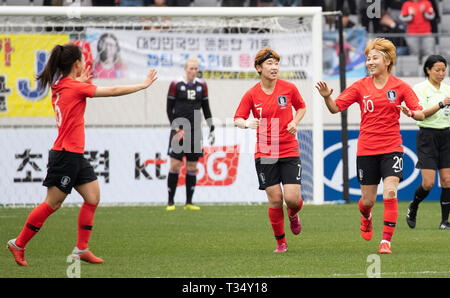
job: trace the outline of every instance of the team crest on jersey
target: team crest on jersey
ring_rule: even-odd
[[[284,107],[287,105],[287,97],[283,95],[279,95],[281,96],[278,96],[277,101],[279,105],[279,106]]]
[[[396,99],[396,91],[394,90],[389,90],[387,93],[387,99],[391,102],[395,101]]]
[[[181,86],[180,87],[180,91],[185,91],[186,89],[187,88],[183,85]]]
[[[202,86],[197,86],[196,89],[197,92],[201,92],[202,90]]]

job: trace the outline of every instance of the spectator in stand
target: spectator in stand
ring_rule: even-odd
[[[430,1],[426,0],[408,0],[403,4],[400,19],[407,23],[407,35],[406,39],[409,49],[411,55],[419,55],[419,62],[421,62],[422,56],[430,54],[434,52],[434,40],[431,34],[432,30],[430,21],[435,18],[435,12]]]
[[[153,0],[149,1],[149,6],[156,7],[166,7],[167,5],[167,1],[165,0]]]
[[[166,1],[167,6],[190,6],[192,1],[190,0],[168,0]]]
[[[353,15],[356,15],[357,13],[357,8],[356,1],[354,0],[337,0],[336,3],[336,10],[340,11],[344,11],[344,6],[346,1],[347,2],[348,8],[348,12]]]
[[[301,2],[301,6],[321,6],[323,11],[330,10],[328,9],[327,8],[326,1],[324,0],[302,0]]]
[[[143,0],[120,0],[119,5],[120,6],[143,6]]]
[[[430,0],[431,3],[433,7],[435,14],[435,15],[434,19],[430,21],[431,25],[431,30],[433,34],[437,34],[438,32],[438,26],[440,22],[441,19],[440,18],[439,8],[438,4],[436,0]],[[439,39],[437,35],[435,38],[436,45],[437,44],[439,44]]]
[[[287,6],[300,6],[301,4],[301,0],[274,0],[273,3],[274,6],[282,6],[280,7]]]
[[[389,12],[390,15],[393,20],[400,28],[406,25],[400,20],[401,10],[403,5],[406,0],[391,0],[389,1],[385,1],[384,5],[385,3],[384,9]]]
[[[391,16],[390,11],[386,11],[382,13],[380,21],[380,32],[388,34],[395,33],[393,34],[401,33],[405,33],[403,26],[395,21]],[[396,47],[398,56],[403,55],[408,55],[408,47],[406,41],[403,37],[393,37],[389,38]]]
[[[116,6],[117,2],[117,0],[92,0],[92,6]]]
[[[348,9],[344,8],[346,9],[343,9],[342,22],[343,28],[346,29],[350,28],[354,28],[356,25],[350,18]],[[338,20],[337,18],[336,23],[336,28],[338,28],[338,22],[337,24]]]

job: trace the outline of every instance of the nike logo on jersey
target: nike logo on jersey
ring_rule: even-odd
[[[365,99],[369,97],[371,97],[371,95],[366,95],[362,97],[364,98],[362,99]]]
[[[258,107],[262,105],[262,104],[261,102],[260,104],[256,104],[253,106]]]

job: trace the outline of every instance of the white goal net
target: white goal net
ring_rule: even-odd
[[[2,153],[0,157],[0,205],[19,205],[40,203],[46,194],[42,182],[45,177],[48,153],[56,137],[57,130],[49,90],[40,91],[34,77],[42,71],[51,49],[57,44],[75,42],[82,48],[86,63],[90,65],[94,76],[93,84],[104,86],[141,82],[150,68],[158,69],[158,80],[148,90],[118,98],[88,99],[86,114],[86,156],[94,167],[99,178],[103,203],[132,204],[136,203],[163,204],[167,202],[167,189],[169,125],[166,112],[167,93],[170,82],[184,76],[183,65],[188,56],[195,55],[200,59],[200,75],[207,83],[211,110],[216,131],[216,142],[212,145],[205,143],[205,155],[198,165],[197,186],[194,198],[195,203],[219,203],[266,202],[265,193],[259,190],[253,156],[256,138],[255,131],[233,128],[233,116],[243,94],[260,79],[253,66],[253,59],[258,50],[266,46],[271,47],[281,55],[280,77],[296,84],[307,105],[307,113],[299,128],[300,151],[302,164],[302,195],[306,202],[323,203],[323,145],[321,103],[313,84],[322,78],[322,48],[321,9],[313,7],[277,8],[217,8],[170,7],[166,8],[70,7],[24,7],[4,6],[0,12],[0,135],[2,139]],[[177,190],[175,203],[183,203],[185,194],[183,190]],[[81,197],[73,191],[68,203],[81,203]],[[184,186],[183,169],[178,185]],[[205,123],[204,134],[209,133]]]

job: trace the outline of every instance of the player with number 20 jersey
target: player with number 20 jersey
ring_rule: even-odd
[[[357,159],[357,176],[360,183],[362,196],[359,202],[359,208],[361,215],[360,233],[365,240],[370,240],[373,234],[371,210],[376,201],[378,185],[383,178],[383,200],[384,204],[383,225],[383,237],[379,247],[379,254],[391,254],[391,240],[398,216],[397,193],[399,183],[403,178],[403,148],[399,122],[400,111],[416,120],[422,120],[424,116],[418,99],[411,87],[391,74],[396,58],[395,46],[390,41],[383,38],[377,38],[368,42],[365,49],[366,61],[366,67],[371,76],[360,79],[344,91],[334,101],[331,97],[333,90],[329,88],[325,82],[318,82],[316,87],[324,99],[328,110],[332,113],[340,112],[348,108],[353,103],[359,103],[361,114],[360,134],[358,138]],[[404,101],[406,106],[401,105]]]

